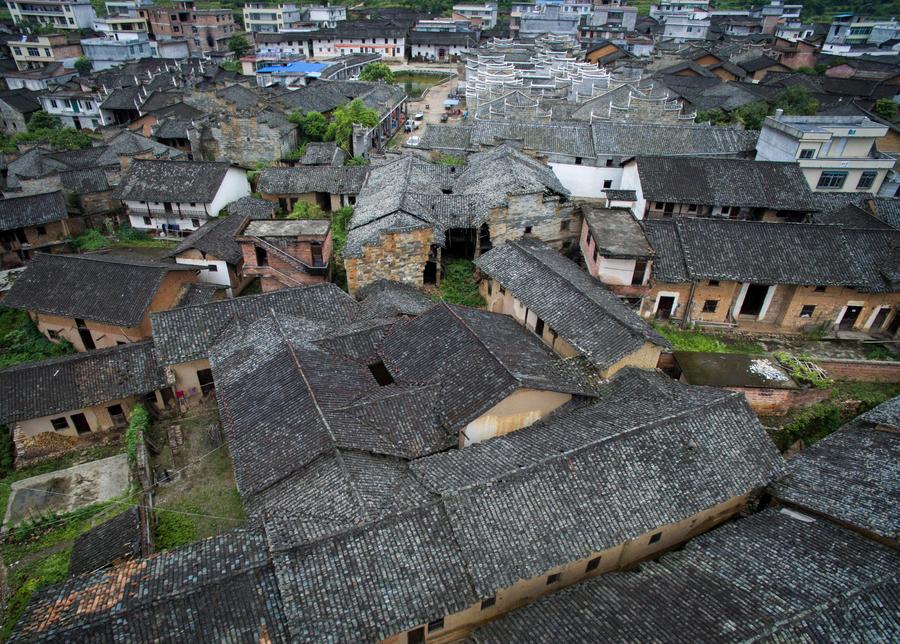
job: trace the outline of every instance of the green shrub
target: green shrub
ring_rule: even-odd
[[[888,361],[900,361],[900,356],[899,356],[883,345],[877,345],[868,352],[866,358],[867,360]]]
[[[822,374],[817,370],[808,365],[808,360],[800,359],[793,355],[786,352],[776,352],[774,355],[782,365],[788,369],[792,378],[796,381],[803,383],[809,384],[817,388],[824,388],[832,385],[833,381]]]
[[[694,329],[681,329],[669,324],[654,324],[655,329],[669,341],[674,351],[685,351],[723,353],[743,353],[758,354],[763,352],[763,347],[754,342],[733,340],[725,341],[711,334]]]
[[[285,218],[289,220],[314,219],[323,219],[327,218],[326,214],[321,207],[313,203],[302,201],[298,201],[290,213]]]
[[[0,307],[0,369],[25,362],[29,362],[74,353],[74,349],[68,341],[62,340],[57,343],[53,343],[40,333],[34,323],[24,311],[13,310]]]
[[[136,461],[138,447],[150,425],[150,419],[149,414],[144,406],[139,404],[132,410],[130,422],[125,434],[126,442],[126,449],[128,456],[130,462],[134,465]]]
[[[787,449],[798,440],[803,440],[805,446],[809,446],[834,432],[845,422],[839,406],[831,401],[815,405],[798,413],[793,419],[782,427],[775,435],[776,445],[783,451]]]
[[[119,227],[117,234],[120,240],[125,242],[144,241],[151,239],[149,235],[144,231],[132,227],[127,221]]]
[[[72,244],[78,251],[84,251],[97,250],[110,247],[111,243],[98,231],[94,229],[89,229],[82,234],[72,239]]]
[[[155,545],[157,550],[165,550],[175,548],[193,542],[198,538],[197,529],[191,517],[187,515],[168,511],[162,508],[156,508],[157,522],[155,533]]]
[[[369,164],[369,161],[365,157],[358,155],[354,155],[354,156],[347,158],[344,163],[345,166],[364,166]]]
[[[458,259],[446,261],[440,285],[434,299],[445,301],[452,304],[474,307],[482,307],[486,305],[480,293],[474,274],[474,264],[471,260]]]
[[[460,166],[465,165],[466,161],[464,158],[459,157],[448,154],[443,154],[438,158],[438,163],[442,165],[453,166]]]

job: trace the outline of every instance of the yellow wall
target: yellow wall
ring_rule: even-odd
[[[126,416],[130,415],[131,410],[138,400],[135,396],[125,399],[118,399],[109,401],[102,404],[76,410],[72,410],[32,419],[25,420],[18,423],[23,435],[28,438],[44,432],[50,432],[61,435],[70,436],[78,436],[71,415],[79,413],[84,414],[93,432],[109,430],[114,426],[111,418],[106,408],[119,403],[125,412]],[[65,430],[54,430],[50,419],[66,417],[70,424]]]
[[[541,419],[560,406],[571,400],[571,394],[522,388],[511,394],[484,414],[469,423],[460,433],[460,447],[466,446],[509,433],[528,426]]]

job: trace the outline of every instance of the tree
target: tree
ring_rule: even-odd
[[[727,125],[733,122],[732,116],[720,108],[713,108],[709,110],[698,112],[695,119],[695,123],[709,123],[712,125]]]
[[[47,138],[53,148],[58,149],[76,150],[90,148],[93,144],[93,140],[85,131],[72,128],[60,128],[55,130],[50,131]]]
[[[239,34],[235,34],[228,40],[228,48],[239,58],[245,54],[250,49],[250,45],[246,38]]]
[[[299,112],[294,112],[289,115],[289,120],[298,125],[302,140],[307,141],[323,141],[328,128],[328,121],[322,113],[315,111],[311,111],[304,114]]]
[[[738,108],[733,111],[733,116],[735,120],[743,125],[745,129],[752,130],[761,130],[762,122],[768,114],[768,105],[764,102],[758,102],[745,105]]]
[[[876,101],[872,109],[872,112],[884,119],[893,122],[897,114],[897,106],[891,98],[881,98]]]
[[[359,75],[359,81],[376,82],[382,81],[389,84],[393,84],[395,82],[393,73],[387,64],[379,62],[373,62],[364,66]]]
[[[76,59],[73,67],[77,70],[80,75],[85,76],[91,72],[92,68],[92,63],[90,59],[83,55]]]
[[[240,61],[230,60],[226,60],[219,63],[219,66],[227,71],[238,73],[242,73],[242,67]]]
[[[379,114],[374,110],[366,107],[362,99],[355,99],[333,110],[333,118],[326,131],[325,140],[334,141],[342,148],[349,149],[354,124],[361,125],[368,128],[373,128],[379,123]]]
[[[792,115],[815,115],[819,106],[818,101],[814,99],[806,88],[798,86],[792,86],[784,89],[776,94],[774,106],[777,109],[783,109],[785,114]]]
[[[27,125],[27,131],[33,133],[50,129],[57,129],[61,127],[61,122],[59,118],[42,110],[32,114]]]
[[[316,204],[303,201],[298,201],[295,205],[293,209],[285,218],[290,220],[311,219],[323,219],[327,218],[325,212]]]

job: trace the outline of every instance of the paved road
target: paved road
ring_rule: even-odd
[[[458,79],[454,77],[429,89],[422,100],[409,102],[407,107],[411,118],[416,112],[424,112],[425,116],[418,130],[410,134],[403,132],[400,139],[401,144],[405,142],[408,137],[413,135],[421,136],[429,124],[439,124],[441,115],[445,112],[443,104],[452,90],[456,88]],[[458,125],[464,122],[461,116],[449,117],[448,124]]]

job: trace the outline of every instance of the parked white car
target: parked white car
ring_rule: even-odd
[[[418,146],[420,142],[420,137],[418,136],[412,136],[406,141],[406,145],[411,146]]]

